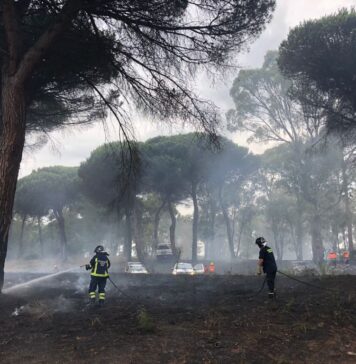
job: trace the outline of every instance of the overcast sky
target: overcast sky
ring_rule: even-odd
[[[356,0],[277,0],[277,7],[272,20],[258,40],[251,45],[249,52],[242,54],[238,57],[238,66],[248,68],[261,66],[266,50],[277,49],[282,40],[286,38],[289,29],[297,25],[304,20],[320,17],[324,15],[336,12],[339,8],[344,7],[356,6]],[[21,166],[20,176],[24,176],[33,170],[45,166],[56,165],[77,166],[88,157],[93,149],[107,141],[116,140],[117,134],[112,129],[109,136],[104,130],[102,124],[98,124],[86,129],[74,129],[51,133],[51,141],[42,148],[35,151],[29,149],[25,152]],[[232,75],[213,84],[204,77],[200,77],[197,82],[198,94],[213,101],[224,113],[233,106],[229,93],[235,75]],[[170,129],[161,124],[157,125],[145,120],[141,117],[133,117],[136,139],[144,140],[163,133],[168,134],[177,133],[177,129]],[[229,136],[240,144],[246,145],[245,136],[235,134]],[[249,145],[250,149],[256,152],[261,151],[261,146]]]

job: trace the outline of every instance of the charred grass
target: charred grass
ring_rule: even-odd
[[[176,278],[168,276],[160,276],[143,282],[125,285],[125,296],[109,289],[107,304],[102,308],[86,306],[86,293],[80,294],[69,285],[63,286],[59,279],[46,286],[34,288],[16,296],[0,295],[0,363],[12,363],[169,363],[335,363],[354,363],[356,358],[356,277],[337,276],[321,280],[311,277],[301,278],[320,286],[335,289],[336,292],[314,289],[283,278],[278,280],[278,295],[275,301],[267,300],[265,291],[253,298],[247,296],[259,289],[261,282],[258,278],[241,276]],[[59,306],[66,306],[67,310],[61,310],[55,305],[56,299],[62,300]],[[18,307],[28,307],[16,315],[12,315]],[[121,276],[116,276],[115,281],[120,282]]]

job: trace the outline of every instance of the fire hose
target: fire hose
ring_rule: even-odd
[[[285,273],[280,271],[281,270],[277,270],[278,273],[290,279],[302,284],[315,288],[322,290],[328,291],[336,293],[340,293],[341,292],[335,289],[325,287],[321,287],[321,286],[310,283],[299,279],[289,275]]]

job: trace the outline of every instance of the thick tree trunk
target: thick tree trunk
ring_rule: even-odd
[[[346,171],[346,164],[344,160],[342,162],[342,185],[345,208],[346,221],[348,236],[348,243],[349,249],[350,251],[354,250],[353,239],[353,228],[352,223],[353,219],[352,212],[350,207],[349,190],[349,186],[348,177]]]
[[[44,256],[44,246],[42,233],[41,222],[41,217],[38,216],[37,218],[38,226],[38,231],[40,246],[41,257],[43,258]]]
[[[12,219],[12,213],[16,186],[22,155],[25,139],[25,122],[26,118],[24,88],[17,85],[12,77],[8,77],[6,68],[4,66],[2,71],[1,108],[1,112],[0,161],[0,258],[0,293],[2,289],[4,280],[4,268],[7,252],[9,231]]]
[[[323,262],[324,254],[324,249],[322,240],[321,227],[321,219],[320,217],[317,213],[313,218],[311,226],[312,248],[313,257],[313,261],[317,264],[321,264]]]
[[[12,219],[12,213],[17,180],[20,166],[25,139],[26,115],[25,84],[32,74],[34,69],[57,37],[64,31],[70,22],[76,15],[80,8],[80,0],[69,1],[64,5],[61,13],[50,27],[39,37],[37,41],[25,54],[21,59],[22,46],[21,33],[15,2],[11,0],[2,0],[2,21],[4,33],[3,35],[5,48],[2,58],[1,110],[0,133],[0,249],[0,294],[2,289],[4,280],[4,268],[7,252],[9,231]]]
[[[28,215],[24,215],[23,217],[22,215],[21,232],[20,230],[19,244],[17,258],[22,258],[23,256],[24,251],[23,240],[24,232],[25,228],[25,224],[27,216]]]
[[[125,208],[125,212],[126,232],[124,248],[124,256],[127,261],[131,261],[132,259],[132,214],[129,208]]]
[[[191,194],[193,202],[193,209],[194,207],[193,213],[192,234],[192,262],[195,264],[197,261],[197,252],[198,234],[198,230],[199,212],[199,208],[197,198],[197,184],[193,182],[192,186],[192,190]]]
[[[154,221],[153,241],[154,245],[154,251],[156,251],[156,249],[159,243],[159,239],[158,235],[160,219],[161,213],[166,203],[164,200],[158,209],[155,214]]]
[[[67,240],[65,228],[65,222],[62,210],[55,211],[55,213],[58,225],[58,229],[60,238],[61,258],[63,262],[66,262],[68,257],[67,246]]]
[[[171,201],[169,201],[168,204],[168,209],[170,216],[171,220],[170,231],[170,242],[172,251],[175,258],[177,258],[177,252],[175,235],[176,227],[176,217],[173,205]]]

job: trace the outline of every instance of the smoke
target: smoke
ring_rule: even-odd
[[[63,295],[61,295],[52,299],[46,299],[33,301],[22,306],[18,307],[12,312],[11,316],[15,317],[23,315],[27,315],[31,316],[36,319],[50,318],[56,313],[64,313],[69,312],[74,310],[74,304],[73,300],[65,298]]]

